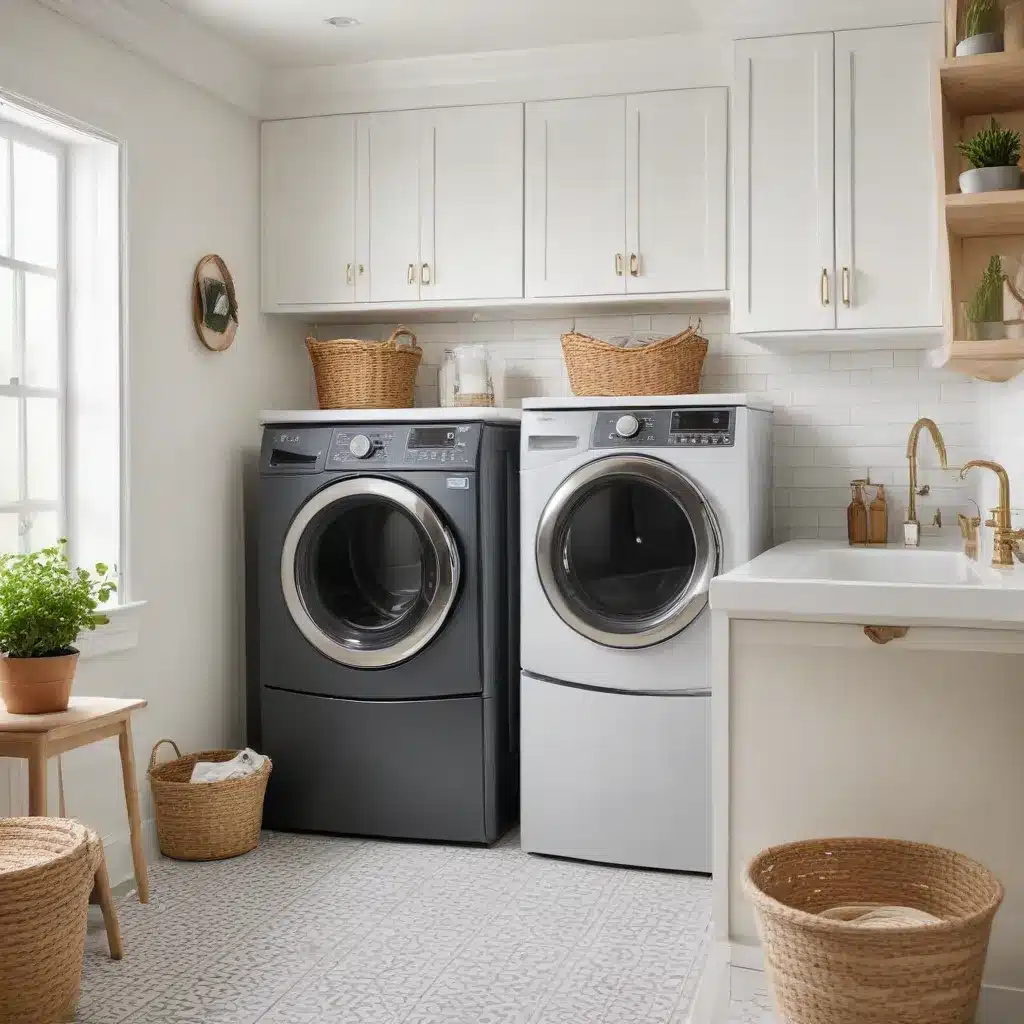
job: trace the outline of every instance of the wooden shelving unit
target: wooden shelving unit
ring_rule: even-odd
[[[942,212],[946,229],[942,237],[948,270],[945,320],[951,340],[932,356],[933,363],[987,381],[1004,381],[1024,372],[1024,339],[1008,338],[992,341],[966,341],[960,309],[971,297],[992,254],[1004,257],[1004,268],[1012,271],[1017,261],[1024,258],[1024,190],[970,194],[960,193],[958,177],[967,166],[956,147],[957,142],[973,135],[996,114],[1001,125],[1024,132],[1024,51],[956,58],[955,52],[965,0],[946,0],[946,55],[937,68],[937,162],[940,180],[946,184]]]

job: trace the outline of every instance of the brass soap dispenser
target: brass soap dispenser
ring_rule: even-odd
[[[853,490],[853,499],[847,509],[848,537],[850,545],[867,545],[869,536],[868,523],[868,510],[863,499],[863,489],[868,481],[862,480],[851,481],[851,486]]]

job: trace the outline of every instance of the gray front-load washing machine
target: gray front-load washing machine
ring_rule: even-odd
[[[495,841],[515,819],[517,810],[518,650],[518,423],[467,420],[465,410],[428,411],[429,421],[405,421],[418,412],[282,414],[266,417],[255,505],[255,614],[250,614],[250,701],[258,701],[258,716],[250,712],[250,732],[258,724],[258,742],[274,763],[265,806],[265,825],[270,828],[484,843]]]

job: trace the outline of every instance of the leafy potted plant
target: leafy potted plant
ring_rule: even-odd
[[[998,340],[1004,336],[1005,330],[1003,319],[1003,283],[1004,279],[1001,256],[993,255],[967,308],[966,315],[971,325],[975,340]]]
[[[1002,128],[993,116],[990,126],[980,131],[970,139],[956,143],[957,147],[973,167],[959,175],[959,183],[962,193],[977,193],[990,191],[1019,189],[1021,185],[1021,170],[1018,163],[1021,151],[1021,136],[1019,132]]]
[[[964,38],[956,46],[956,57],[969,56],[1003,51],[1003,39],[998,27],[998,13],[996,0],[969,0],[964,17]]]
[[[28,555],[0,554],[0,695],[10,713],[34,714],[66,710],[79,656],[74,643],[82,630],[92,630],[110,620],[96,609],[117,589],[105,564],[97,563],[94,571],[71,568],[66,555],[66,539],[56,545]]]

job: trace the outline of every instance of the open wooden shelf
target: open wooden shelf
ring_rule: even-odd
[[[940,349],[933,351],[931,361],[934,366],[942,367],[990,382],[1002,382],[1010,380],[1024,370],[1024,339],[1003,339],[992,341],[954,341]]]
[[[1024,189],[970,194],[948,194],[945,200],[947,228],[952,234],[959,237],[975,237],[1024,235]]]
[[[950,108],[960,116],[995,113],[1024,109],[1024,50],[945,59],[938,67],[943,94]]]

